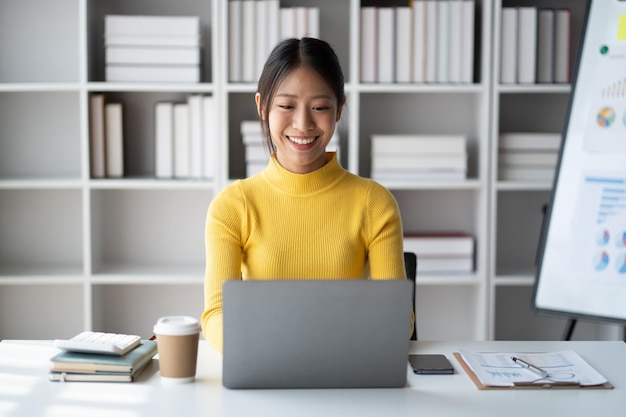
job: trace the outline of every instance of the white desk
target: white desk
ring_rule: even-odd
[[[212,350],[204,341],[200,342],[197,382],[184,385],[161,385],[156,361],[149,365],[136,383],[58,383],[47,381],[48,360],[57,350],[48,342],[24,341],[3,341],[0,345],[0,417],[100,417],[104,416],[127,417],[259,416],[312,417],[340,416],[344,417],[433,416],[483,417],[487,416],[526,417],[600,417],[626,416],[626,342],[414,342],[411,351],[422,353],[445,353],[457,370],[456,375],[426,376],[409,373],[408,387],[401,389],[256,390],[228,390],[221,386],[221,355]],[[479,351],[545,351],[572,348],[616,387],[611,390],[539,390],[481,391],[476,388],[451,354],[461,348]]]

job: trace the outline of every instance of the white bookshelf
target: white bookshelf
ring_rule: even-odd
[[[536,269],[535,264],[543,217],[542,206],[550,202],[552,181],[503,181],[498,179],[498,135],[502,132],[544,132],[561,133],[564,127],[571,88],[571,84],[501,84],[499,78],[501,15],[503,7],[568,8],[571,13],[571,40],[570,49],[572,70],[576,61],[582,33],[587,0],[555,0],[543,1],[521,0],[494,0],[492,33],[497,34],[492,41],[492,59],[491,136],[490,192],[489,259],[489,339],[554,339],[563,334],[567,323],[566,319],[534,315],[530,310]],[[622,338],[622,330],[615,326],[594,324],[580,321],[573,338],[588,339]]]
[[[0,0],[0,119],[0,338],[67,338],[86,328],[149,335],[157,317],[172,314],[200,315],[203,309],[204,217],[210,200],[228,183],[245,175],[245,160],[239,130],[241,121],[255,119],[254,84],[228,82],[228,10],[226,0],[138,0],[130,2],[109,2],[92,0],[24,1]],[[449,183],[400,181],[387,184],[399,202],[406,231],[444,230],[469,232],[476,237],[476,268],[471,274],[419,275],[416,288],[418,337],[425,340],[448,340],[502,338],[559,338],[561,322],[533,330],[539,321],[527,309],[532,288],[533,259],[540,219],[540,204],[549,198],[551,184],[516,184],[495,180],[494,140],[502,129],[533,122],[538,129],[558,130],[565,115],[569,86],[499,86],[495,78],[498,43],[500,0],[476,0],[476,31],[474,83],[468,84],[363,84],[359,82],[359,0],[281,0],[280,7],[313,6],[320,8],[320,34],[335,47],[346,76],[347,107],[340,125],[342,164],[357,174],[370,175],[370,136],[375,133],[465,134],[468,138],[469,163],[468,180]],[[153,83],[110,83],[104,81],[103,23],[105,14],[201,16],[203,44],[202,82],[195,84]],[[209,180],[154,180],[153,106],[159,100],[182,101],[191,93],[211,94],[216,101],[217,175]],[[89,175],[89,95],[100,92],[124,104],[125,118],[125,179],[91,179]],[[578,0],[571,5],[578,20],[573,29],[580,32],[584,1]],[[521,249],[503,239],[509,232],[523,237]],[[508,333],[509,326],[522,317],[521,333]],[[552,0],[555,6],[570,2]],[[382,0],[380,6],[393,4]]]

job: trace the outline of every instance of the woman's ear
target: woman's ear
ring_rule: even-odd
[[[345,105],[346,99],[344,98],[341,103],[339,103],[337,107],[336,118],[336,122],[338,122],[340,121],[342,112]]]
[[[260,98],[260,93],[257,92],[255,95],[255,101],[257,109],[257,112],[261,120],[265,120],[265,112],[262,110],[260,101],[261,97]]]

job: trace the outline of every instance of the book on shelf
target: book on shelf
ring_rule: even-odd
[[[320,10],[316,7],[280,7],[279,0],[230,0],[228,4],[228,13],[229,29],[228,33],[229,59],[228,77],[230,82],[256,82],[261,72],[267,58],[279,40],[288,38],[319,37],[319,21]]]
[[[435,80],[439,83],[445,83],[449,82],[448,74],[449,68],[449,53],[448,53],[450,46],[449,1],[437,1],[437,21],[436,19],[437,28],[436,48],[437,54]]]
[[[554,83],[569,83],[571,80],[570,76],[571,58],[571,10],[566,8],[556,10],[555,15],[555,26],[554,39],[555,43],[554,52]]]
[[[204,142],[203,137],[204,133],[203,118],[203,96],[199,94],[192,94],[187,97],[187,102],[189,110],[189,130],[190,142],[189,140],[190,174],[190,178],[200,178],[203,176]]]
[[[126,373],[118,372],[79,373],[75,372],[65,372],[49,371],[49,380],[57,382],[134,382],[139,375],[147,366],[148,362],[146,365],[135,371]]]
[[[372,134],[371,139],[372,147],[371,152],[373,157],[381,155],[401,155],[424,154],[457,154],[466,152],[466,145],[467,139],[465,135],[419,134]]]
[[[105,61],[107,65],[112,64],[148,64],[181,65],[200,65],[200,48],[191,46],[178,47],[166,46],[134,46],[112,45],[105,48]]]
[[[188,179],[191,175],[191,142],[189,105],[186,103],[175,103],[173,108],[174,124],[174,177]]]
[[[255,53],[262,53],[262,51],[256,51],[256,33],[257,29],[256,24],[256,0],[242,0],[242,7],[241,25],[242,33],[242,54],[241,58],[242,70],[242,77],[241,81],[246,82],[254,82],[257,78],[256,58]]]
[[[155,174],[156,178],[169,179],[174,177],[174,127],[173,102],[158,102],[155,106]]]
[[[517,19],[518,12],[516,7],[503,7],[501,12],[500,55],[500,83],[505,84],[512,84],[517,82],[517,66],[518,52],[517,54],[518,44],[518,17]]]
[[[543,167],[537,166],[523,167],[499,166],[498,171],[498,176],[499,180],[508,181],[534,181],[551,182],[554,178],[556,167]]]
[[[105,103],[105,147],[106,177],[120,178],[124,176],[124,148],[123,119],[123,107],[121,103]]]
[[[394,77],[396,83],[410,83],[412,79],[411,77],[412,43],[412,31],[411,27],[412,15],[411,7],[394,7],[395,15],[395,32],[394,41],[395,71]]]
[[[461,181],[467,179],[467,174],[466,170],[423,170],[413,169],[411,170],[380,170],[371,172],[371,178],[376,181],[381,182],[401,182],[430,181]]]
[[[216,125],[215,100],[213,96],[205,95],[202,98],[202,136],[203,146],[202,177],[207,178],[214,178],[217,173],[217,157],[218,149],[217,144]]]
[[[377,80],[377,56],[376,52],[377,48],[377,7],[362,7],[360,11],[361,20],[360,37],[360,78],[362,83],[375,83]]]
[[[144,367],[152,358],[157,352],[157,342],[154,340],[142,340],[140,345],[124,355],[120,356],[78,352],[62,351],[50,358],[50,371],[57,372],[80,373],[96,374],[101,373],[132,373]]]
[[[377,45],[377,67],[378,75],[377,82],[382,83],[393,83],[395,80],[395,39],[394,33],[395,17],[394,8],[388,7],[381,7],[378,11],[378,22],[377,26],[378,30]]]
[[[228,26],[228,42],[229,80],[233,82],[238,82],[242,80],[242,31],[242,23],[241,19],[242,13],[242,1],[229,1],[228,4],[229,11],[228,18],[229,19]]]
[[[448,256],[457,257],[467,256],[472,257],[474,253],[474,236],[463,232],[436,232],[407,232],[404,236],[404,251],[416,253],[418,258],[418,264],[422,256],[427,257],[439,256],[442,257]]]
[[[113,82],[186,82],[195,83],[200,81],[200,67],[201,63],[200,48],[200,18],[195,16],[159,16],[105,15],[105,80]]]
[[[411,81],[415,83],[423,83],[425,80],[425,61],[426,41],[425,24],[426,26],[425,15],[426,11],[425,10],[426,5],[424,0],[414,0],[412,4],[412,56],[412,72]]]
[[[536,81],[537,43],[537,7],[518,7],[518,23],[517,27],[518,31],[517,42],[518,42],[517,57],[517,82],[525,84],[534,84]]]
[[[105,72],[106,80],[110,82],[161,82],[184,83],[196,83],[200,82],[200,67],[197,65],[131,65],[112,64],[106,65]]]
[[[145,36],[154,35],[159,36],[163,35],[174,36],[194,36],[200,33],[200,19],[196,16],[159,16],[137,15],[105,15],[105,35],[116,34],[138,35]]]
[[[105,103],[105,96],[102,94],[92,94],[89,99],[90,103],[89,110],[90,152],[90,172],[92,178],[104,178],[106,174],[106,169],[105,160],[106,156],[105,151],[105,113],[104,109]]]
[[[474,53],[475,13],[475,4],[474,0],[464,0],[462,3],[462,42],[461,83],[473,83],[474,75]]]
[[[449,38],[447,52],[448,50],[448,81],[452,83],[461,83],[462,48],[463,44],[462,34],[463,22],[462,24],[463,0],[449,0],[448,33]]]
[[[49,380],[59,382],[133,382],[148,365],[157,352],[156,341],[144,340],[139,346],[123,356],[118,356],[69,352],[63,352],[51,358],[51,362],[49,374]]]
[[[169,35],[146,35],[124,34],[106,34],[104,40],[104,44],[105,48],[116,46],[133,47],[152,47],[156,46],[165,48],[166,47],[177,47],[188,48],[193,47],[199,50],[202,45],[201,41],[201,37],[199,34],[195,35],[175,36]]]
[[[467,155],[464,153],[456,154],[420,154],[408,155],[404,154],[394,155],[374,155],[372,159],[372,168],[374,171],[381,170],[409,170],[415,168],[422,170],[426,170],[430,169],[437,170],[467,170]]]
[[[555,150],[543,151],[520,151],[500,150],[498,156],[498,161],[501,166],[539,166],[556,168],[559,152]]]
[[[437,1],[433,0],[425,0],[425,25],[424,29],[425,33],[425,70],[424,77],[426,83],[434,83],[436,80],[437,58],[437,37],[438,33],[437,28]]]
[[[559,150],[560,148],[562,138],[560,133],[538,132],[502,132],[499,136],[499,141],[498,146],[500,149],[519,150],[528,150],[532,149],[537,150]]]
[[[154,109],[155,177],[160,178],[201,179],[213,178],[216,174],[216,166],[217,150],[215,132],[215,109],[213,96],[200,94],[190,94],[184,102],[174,102],[164,101],[156,104]]]
[[[467,256],[418,256],[417,269],[417,274],[426,273],[463,273],[472,272],[474,268],[474,257],[469,255]]]
[[[554,45],[554,25],[555,13],[554,9],[539,9],[537,21],[537,73],[536,77],[538,83],[554,83],[554,60],[555,56]]]

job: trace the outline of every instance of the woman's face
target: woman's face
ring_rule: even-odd
[[[299,67],[286,76],[277,89],[270,108],[267,112],[260,107],[260,94],[256,95],[257,110],[262,119],[268,118],[269,127],[272,140],[276,147],[276,154],[278,162],[286,169],[295,173],[308,173],[320,168],[326,163],[325,149],[332,137],[336,122],[340,120],[343,103],[339,104],[334,93],[327,83],[314,71],[305,67]]]

